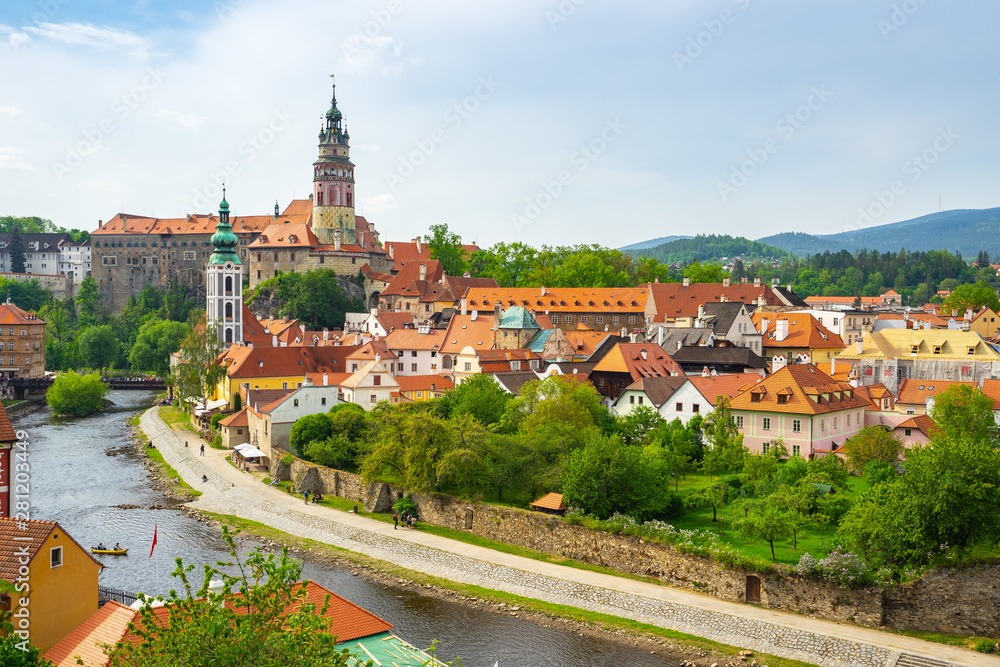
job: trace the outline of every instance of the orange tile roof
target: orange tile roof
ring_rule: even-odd
[[[845,346],[840,336],[827,329],[813,316],[807,313],[797,313],[781,314],[756,312],[753,316],[753,321],[756,328],[764,334],[762,345],[766,348],[839,349],[843,349]],[[788,320],[788,333],[784,340],[780,341],[776,338],[777,320]],[[762,331],[762,320],[768,320],[767,332]]]
[[[272,345],[272,336],[264,333],[264,327],[244,302],[242,306],[242,316],[243,314],[242,326],[243,342],[258,347],[268,347]]]
[[[474,321],[471,314],[467,315],[456,314],[451,321],[443,343],[440,349],[440,354],[459,354],[465,347],[470,346],[476,350],[488,350],[493,348],[495,343],[494,318],[492,314],[488,315],[477,314]]]
[[[52,662],[58,667],[74,667],[78,664],[75,658],[80,657],[86,667],[102,667],[108,664],[109,658],[104,651],[104,644],[114,645],[125,636],[129,624],[135,618],[137,611],[114,601],[109,601],[60,641],[45,652],[44,657]]]
[[[920,430],[925,435],[931,437],[931,429],[937,425],[929,415],[916,415],[898,424],[895,428],[907,428]]]
[[[396,376],[395,379],[399,386],[401,392],[419,391],[423,390],[428,391],[445,391],[454,388],[454,383],[445,377],[440,375],[419,375],[417,376]]]
[[[344,372],[348,355],[357,350],[357,347],[335,346],[307,347],[261,347],[233,346],[226,354],[226,359],[232,361],[227,369],[227,376],[235,380],[270,377],[305,377],[306,373]]]
[[[248,426],[247,410],[244,408],[224,419],[219,421],[219,425],[229,427]]]
[[[422,296],[427,287],[427,283],[437,283],[443,277],[444,273],[441,263],[436,260],[415,260],[406,262],[401,267],[399,272],[385,289],[381,292],[381,296],[403,295]],[[425,268],[425,277],[421,280],[420,273],[421,266]]]
[[[213,234],[220,218],[215,214],[191,214],[184,218],[156,218],[119,213],[100,228],[91,232],[91,236],[133,234],[140,235],[147,234],[174,235],[197,234]],[[274,221],[273,216],[231,216],[230,221],[236,234],[260,232]],[[127,225],[123,232],[123,217]]]
[[[262,248],[295,248],[306,249],[316,247],[319,243],[308,224],[304,221],[293,222],[289,220],[280,220],[268,225],[252,243],[247,246],[251,251]]]
[[[628,373],[633,381],[643,377],[685,376],[684,370],[660,347],[654,343],[618,343],[595,365],[592,372]]]
[[[508,288],[471,286],[464,293],[469,310],[492,310],[497,303],[504,307],[522,306],[531,310],[561,312],[641,312],[645,310],[650,291],[642,287],[588,288]]]
[[[258,320],[269,335],[279,335],[291,328],[298,325],[298,319],[280,318],[267,318]]]
[[[0,303],[0,324],[39,325],[37,324],[46,325],[45,321],[40,319],[35,315],[24,310],[11,303]]]
[[[103,569],[104,565],[97,560],[56,522],[33,520],[22,520],[11,517],[0,517],[0,578],[13,584],[18,577],[20,564],[18,554],[22,548],[27,547],[29,555],[29,565],[38,554],[48,538],[54,531],[58,531],[71,541],[96,564]]]
[[[926,405],[926,399],[934,397],[941,392],[956,385],[962,385],[976,387],[978,383],[969,381],[923,380],[905,378],[900,381],[896,399],[896,404],[917,405]]]
[[[538,508],[555,510],[560,511],[564,511],[568,509],[568,505],[563,500],[563,494],[557,493],[548,493],[530,504],[532,508]]]
[[[378,356],[382,359],[395,358],[395,353],[390,350],[384,338],[379,340],[373,340],[358,348],[346,358],[350,361],[358,361],[362,363],[366,363],[373,360]]]
[[[540,362],[542,358],[539,354],[530,350],[520,349],[510,349],[506,350],[481,350],[477,352],[482,373],[490,374],[511,371],[511,361],[528,362],[523,364],[521,368],[528,368],[527,364],[534,360]]]
[[[427,333],[421,334],[418,329],[398,329],[389,333],[384,339],[385,346],[394,351],[407,350],[438,350],[444,342],[446,331],[439,329],[430,329]]]
[[[870,385],[863,385],[856,388],[856,395],[866,398],[871,404],[873,409],[881,411],[884,410],[882,403],[887,397],[890,401],[889,410],[894,406],[896,398],[882,383],[878,383]]]
[[[741,390],[756,383],[759,378],[757,374],[729,374],[708,377],[698,376],[689,376],[688,378],[698,391],[714,406],[718,397],[723,395],[731,399],[737,395]]]
[[[338,386],[352,374],[348,372],[344,372],[340,373],[327,373],[327,386]],[[323,381],[323,373],[307,373],[307,377],[313,382],[314,386],[324,386]]]
[[[17,441],[16,433],[11,423],[8,415],[4,406],[0,403],[0,443],[12,443]]]
[[[412,314],[408,312],[379,312],[376,318],[381,326],[387,333],[391,333],[394,329],[405,329],[407,325],[415,325],[415,320]]]
[[[788,305],[777,297],[769,285],[754,286],[750,283],[733,283],[727,287],[722,283],[695,283],[685,286],[681,283],[652,283],[647,285],[655,308],[653,322],[664,322],[680,318],[697,317],[698,307],[710,302],[720,302],[723,296],[730,302],[755,303],[763,296],[766,306],[783,306]]]
[[[857,394],[849,384],[836,382],[830,376],[811,365],[790,365],[784,367],[752,386],[745,389],[732,399],[731,406],[733,410],[803,414],[820,414],[858,408],[868,408],[872,405],[867,399]],[[786,403],[778,403],[778,394],[788,388]],[[753,401],[753,395],[759,396],[759,400]],[[836,397],[835,392],[840,392],[840,398]]]
[[[806,303],[810,305],[827,304],[835,304],[852,305],[858,297],[862,306],[866,305],[870,306],[881,305],[882,301],[880,297],[873,297],[833,296],[811,296],[804,299]]]

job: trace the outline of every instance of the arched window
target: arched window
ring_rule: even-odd
[[[231,294],[233,289],[232,276],[225,276],[225,290],[227,294]]]
[[[232,319],[233,315],[233,308],[231,302],[227,302],[225,305],[225,319]]]
[[[233,341],[233,333],[232,329],[227,327],[225,331],[225,342],[228,343],[232,343]]]
[[[349,208],[353,205],[352,202],[352,194],[351,192],[347,192],[346,197],[346,203]]]
[[[322,206],[323,204],[323,193],[322,189],[320,189],[317,194],[317,205]]]

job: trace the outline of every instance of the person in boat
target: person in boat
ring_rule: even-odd
[[[120,551],[121,550],[120,543],[116,543],[114,547],[115,552],[116,551]]]
[[[106,547],[102,544],[104,543],[99,543],[97,547],[96,546],[97,550],[101,551],[106,550]]]

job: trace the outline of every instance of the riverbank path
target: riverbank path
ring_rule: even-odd
[[[933,643],[901,635],[722,600],[693,592],[521,557],[418,531],[394,530],[390,524],[327,507],[305,504],[303,499],[271,487],[228,463],[229,450],[215,450],[206,444],[204,456],[200,455],[201,440],[192,432],[171,430],[160,418],[156,406],[142,414],[140,426],[166,460],[187,483],[204,494],[189,504],[194,509],[235,516],[265,524],[284,532],[356,552],[412,570],[450,580],[632,620],[703,637],[734,646],[829,667],[893,667],[907,663],[909,655],[938,662],[920,662],[926,667],[957,665],[1000,667],[1000,659],[965,649]]]

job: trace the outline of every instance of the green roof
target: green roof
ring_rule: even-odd
[[[530,312],[522,306],[516,306],[503,311],[500,320],[498,328],[505,329],[540,329],[540,327]]]
[[[339,644],[338,647],[347,649],[357,658],[349,662],[352,666],[365,664],[371,660],[376,664],[380,664],[385,666],[392,665],[399,667],[445,667],[443,663],[388,632],[378,634]]]

